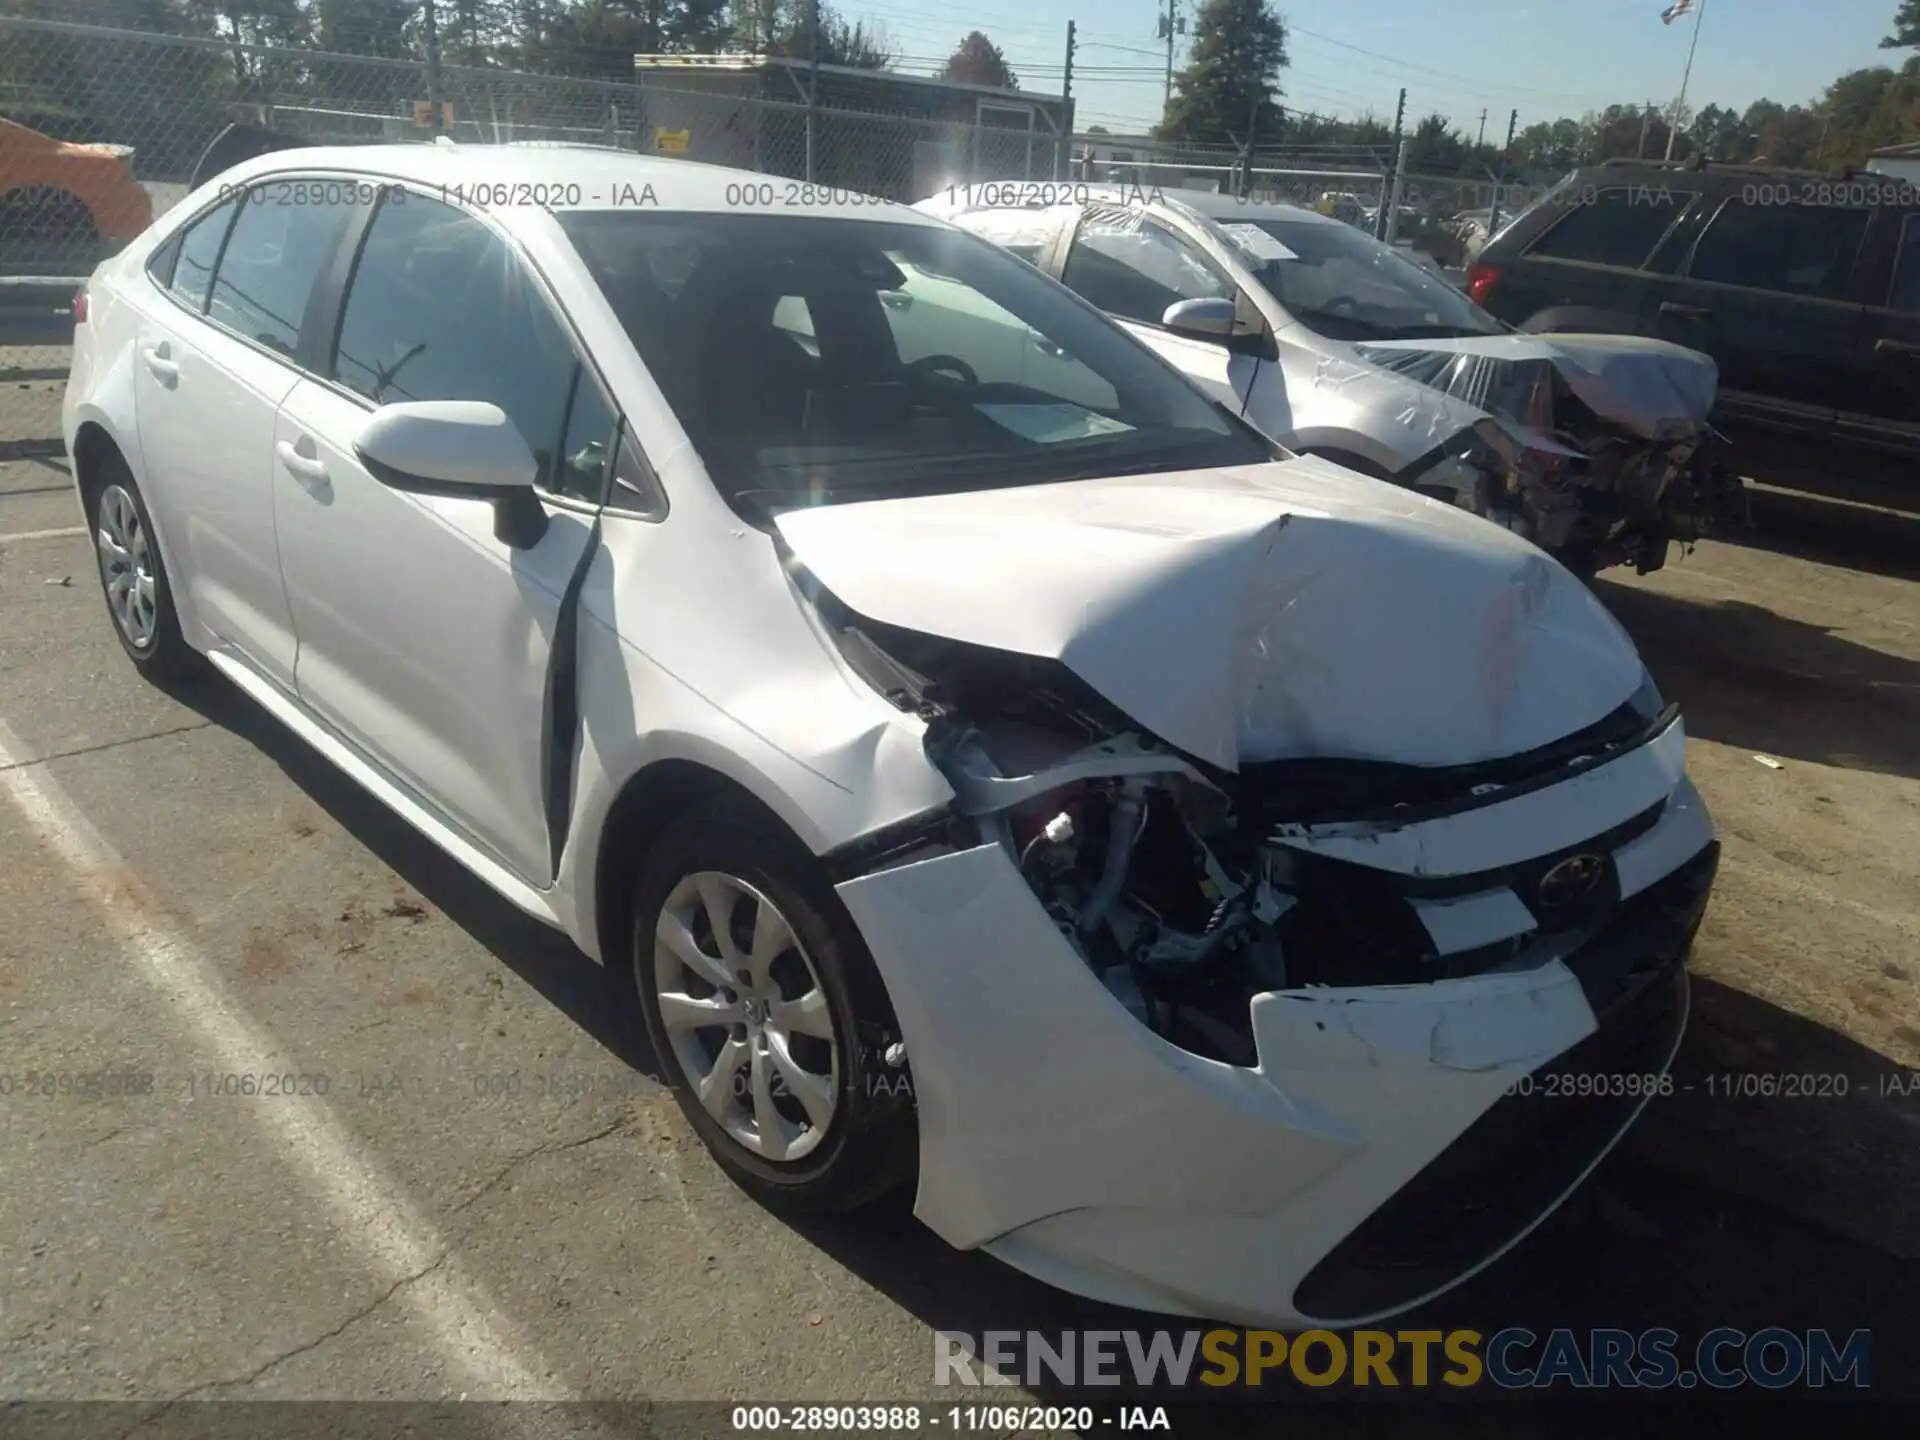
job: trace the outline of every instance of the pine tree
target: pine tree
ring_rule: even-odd
[[[1012,89],[1018,88],[1018,81],[999,47],[983,32],[975,30],[968,33],[948,59],[938,78],[957,83]]]
[[[1903,0],[1894,18],[1894,33],[1882,39],[1880,48],[1920,48],[1920,0]]]
[[[1192,60],[1176,80],[1176,89],[1158,132],[1162,137],[1200,143],[1228,143],[1247,134],[1251,120],[1263,134],[1273,135],[1278,117],[1277,90],[1278,73],[1287,65],[1285,23],[1268,0],[1205,0],[1195,17]]]

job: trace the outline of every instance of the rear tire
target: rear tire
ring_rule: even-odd
[[[204,674],[205,660],[187,644],[182,635],[166,569],[143,496],[123,458],[114,452],[99,458],[84,488],[85,507],[102,587],[114,633],[124,651],[145,678],[162,687]]]
[[[917,1159],[917,1126],[907,1071],[886,1065],[885,1051],[900,1036],[891,1003],[865,943],[812,855],[771,817],[740,801],[725,801],[671,818],[639,863],[627,954],[615,958],[613,987],[628,1021],[642,1026],[659,1067],[695,1131],[733,1181],[771,1208],[830,1213],[858,1208],[898,1189],[913,1173]]]

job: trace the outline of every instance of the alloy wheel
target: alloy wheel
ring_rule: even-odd
[[[158,628],[158,618],[154,559],[149,538],[132,495],[120,484],[110,484],[101,493],[97,509],[95,538],[103,583],[114,619],[129,643],[139,650],[152,645]]]
[[[685,875],[669,894],[656,923],[652,978],[661,1022],[678,1065],[702,1107],[739,1144],[768,1162],[802,1160],[824,1140],[837,1109],[843,1048],[819,973],[789,922],[769,898],[744,880],[714,870]]]

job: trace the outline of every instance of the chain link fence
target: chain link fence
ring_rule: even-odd
[[[671,83],[664,75],[618,80],[277,46],[63,21],[0,16],[0,458],[59,450],[60,397],[70,359],[71,298],[84,276],[182,198],[203,149],[231,122],[256,124],[320,144],[424,143],[445,132],[460,143],[585,142],[757,171],[911,202],[955,182],[1053,178],[1066,161],[1065,139],[1029,122],[1020,128],[807,104],[798,85],[793,100]]]

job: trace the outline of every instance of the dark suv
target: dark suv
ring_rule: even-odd
[[[1468,272],[1467,293],[1496,316],[1525,330],[1630,332],[1668,340],[1711,354],[1721,373],[1715,422],[1735,445],[1734,464],[1754,479],[1913,506],[1920,503],[1920,183],[1889,175],[1613,162],[1579,170],[1497,235]]]

